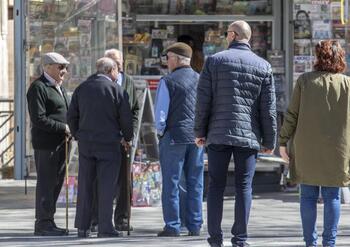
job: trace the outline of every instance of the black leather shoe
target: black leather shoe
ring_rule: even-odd
[[[43,229],[37,228],[35,229],[34,234],[36,236],[62,236],[67,235],[66,231],[62,231],[52,227],[52,228]]]
[[[126,223],[122,223],[120,224],[115,224],[115,229],[118,231],[128,231],[128,224]],[[129,229],[129,231],[133,231],[133,228],[130,224]]]
[[[114,232],[104,233],[100,233],[100,231],[97,235],[98,238],[107,238],[122,237],[123,235],[123,233],[118,231],[112,231]]]
[[[224,247],[224,245],[219,243],[210,243],[210,245],[209,243],[210,247]]]
[[[232,243],[232,247],[247,247],[251,246],[247,243],[246,242],[242,243]]]
[[[95,225],[91,225],[90,230],[92,232],[98,232],[98,225],[97,224]]]
[[[164,230],[160,232],[156,235],[159,237],[179,237],[180,235],[180,233],[172,231],[166,230]]]
[[[86,238],[90,237],[90,230],[88,230],[78,229],[78,237],[81,238]]]
[[[188,234],[188,236],[200,236],[200,231],[189,231]]]
[[[57,227],[57,226],[53,221],[53,228],[57,230],[62,232],[63,233],[65,234],[63,235],[68,235],[69,234],[69,230],[67,230],[63,228]]]

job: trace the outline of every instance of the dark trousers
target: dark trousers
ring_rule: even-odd
[[[36,197],[36,209],[35,214],[36,222],[36,226],[44,227],[54,221],[54,215],[56,211],[56,203],[63,184],[65,173],[65,144],[63,143],[62,145],[57,147],[56,150],[34,150],[34,155],[37,174]]]
[[[123,147],[121,145],[121,154],[122,152],[121,159],[122,165],[121,167],[119,176],[117,184],[118,184],[118,188],[116,196],[116,204],[114,214],[114,221],[115,225],[126,223],[127,223],[129,211],[127,206],[131,205],[127,202],[131,202],[131,197],[132,193],[131,184],[130,162],[128,162],[127,155],[127,153]],[[130,193],[127,193],[127,189],[129,192]],[[129,177],[130,179],[127,178]]]
[[[121,154],[121,164],[119,174],[117,181],[116,196],[116,204],[114,212],[114,224],[116,225],[124,223],[127,223],[128,215],[129,212],[127,200],[131,201],[131,179],[129,184],[128,181],[127,176],[131,176],[130,171],[130,164],[127,160],[127,153],[122,145],[120,146]],[[95,182],[95,186],[93,192],[93,197],[92,218],[91,225],[98,225],[98,203],[97,182]],[[128,197],[127,193],[127,186],[129,186],[129,190],[130,192]]]
[[[252,197],[252,182],[256,166],[257,150],[246,148],[224,145],[216,145],[212,144],[208,146],[208,168],[209,180],[207,200],[207,204],[208,232],[210,236],[207,241],[210,243],[222,243],[223,237],[221,225],[223,210],[223,196],[226,185],[226,181],[229,163],[233,153],[233,155],[235,166],[235,188],[236,192],[235,199],[235,210],[234,223],[231,230],[232,236],[231,242],[237,244],[241,244],[245,242],[248,236],[247,232],[247,228],[251,205]]]
[[[101,149],[101,146],[97,144],[79,142],[79,166],[78,189],[77,208],[75,222],[75,227],[79,229],[86,230],[90,228],[92,212],[92,206],[94,182],[97,178],[98,209],[99,227],[98,229],[100,233],[108,233],[113,231],[114,229],[112,222],[113,206],[113,200],[115,195],[116,179],[119,175],[120,163],[120,145],[110,145],[108,149]]]

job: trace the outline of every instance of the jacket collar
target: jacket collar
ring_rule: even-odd
[[[235,49],[246,50],[251,50],[251,47],[249,43],[238,41],[234,41],[229,45],[229,49],[233,49],[231,48]]]
[[[177,70],[184,68],[191,68],[191,66],[187,65],[183,65],[185,66],[180,66],[171,71],[171,72],[175,72]]]

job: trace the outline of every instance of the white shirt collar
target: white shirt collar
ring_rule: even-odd
[[[60,83],[56,83],[55,79],[52,78],[49,74],[44,71],[44,75],[47,80],[49,81],[52,86],[55,86]]]
[[[97,76],[101,76],[104,77],[110,81],[113,82],[111,78],[104,74],[97,74]]]

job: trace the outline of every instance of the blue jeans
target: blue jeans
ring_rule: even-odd
[[[179,202],[180,210],[180,215],[181,227],[187,226],[186,225],[186,206],[187,196],[186,183],[186,179],[183,173],[180,179],[179,186],[179,196],[180,204]]]
[[[168,132],[167,131],[160,140],[159,146],[160,152],[160,161],[163,181],[162,196],[162,202],[163,216],[165,224],[164,230],[176,232],[180,232],[179,188],[179,184],[181,177],[183,171],[187,182],[186,183],[187,196],[186,201],[186,226],[189,231],[199,231],[203,223],[202,216],[203,181],[204,164],[203,157],[203,148],[199,148],[194,144],[174,144]]]
[[[323,187],[301,184],[300,187],[300,209],[303,229],[303,233],[304,239],[306,246],[317,246],[317,231],[316,227],[317,209],[317,200],[319,196],[319,190],[321,187],[321,192],[324,203],[324,228],[322,236],[323,240],[322,242],[323,246],[327,246],[334,247],[336,239],[337,232],[337,228],[340,216],[340,187]]]
[[[248,237],[247,228],[251,205],[252,197],[252,182],[255,171],[257,154],[257,150],[226,145],[216,145],[212,144],[208,146],[208,164],[209,182],[207,199],[208,227],[208,232],[210,236],[207,241],[210,243],[222,243],[223,239],[223,235],[221,225],[223,210],[223,196],[226,185],[226,181],[231,155],[233,154],[235,166],[235,188],[236,192],[235,201],[235,210],[234,223],[231,230],[233,236],[231,242],[238,245],[245,243]]]

